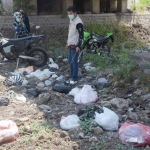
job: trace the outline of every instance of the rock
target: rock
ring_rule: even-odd
[[[58,81],[62,81],[64,78],[64,76],[62,74],[59,78],[58,76],[56,80]]]
[[[45,105],[39,105],[38,107],[43,113],[44,111],[44,113],[46,116],[50,114],[52,110],[51,109],[49,106]]]
[[[40,82],[37,86],[37,88],[43,89],[45,86],[43,82]]]
[[[135,97],[136,96],[141,96],[142,94],[142,90],[138,89],[134,92]]]
[[[60,134],[61,139],[62,138],[64,138],[69,135],[68,134],[66,131],[62,131]]]
[[[70,137],[75,138],[79,138],[79,133],[81,132],[81,128],[79,127],[75,127],[77,128],[70,129],[68,132]]]
[[[40,91],[35,88],[30,88],[32,89],[28,89],[27,92],[27,93],[29,96],[38,97],[41,92],[42,91]]]
[[[23,122],[29,121],[29,118],[28,117],[24,117],[22,118],[17,118],[18,121]]]
[[[113,74],[109,74],[107,77],[108,81],[111,81],[113,78]]]
[[[27,86],[28,84],[28,82],[25,78],[22,83],[22,86]]]
[[[99,78],[98,81],[98,83],[108,83],[108,80],[104,78]]]
[[[116,109],[120,109],[127,110],[129,106],[129,105],[128,101],[122,98],[113,98],[110,102],[110,103],[112,106],[113,107]]]
[[[144,70],[148,68],[149,64],[149,62],[142,61],[139,65],[141,70]]]
[[[9,104],[10,100],[7,98],[0,98],[0,106],[7,106]]]
[[[139,81],[141,80],[137,79],[135,81],[134,79],[134,84],[137,85],[141,82]]]
[[[21,94],[17,94],[15,97],[16,100],[22,102],[26,102],[26,97],[25,96]]]
[[[145,74],[150,75],[150,69],[145,69],[144,72]]]
[[[97,137],[93,136],[94,137],[89,138],[89,142],[97,142],[98,141]]]
[[[131,119],[133,121],[138,121],[139,120],[139,116],[135,113],[131,113],[128,115],[128,119]]]
[[[57,78],[58,76],[55,74],[54,74],[50,77],[53,79]]]
[[[93,129],[94,133],[94,134],[99,135],[103,134],[103,129],[98,126],[99,127],[97,127]]]
[[[145,150],[150,150],[150,146],[147,145],[145,148]]]
[[[141,96],[141,98],[143,101],[150,100],[150,94],[146,94],[146,95]]]
[[[114,83],[114,87],[117,87],[119,83],[120,82],[116,81]]]
[[[129,107],[128,110],[129,113],[131,113],[134,109]]]
[[[66,59],[63,59],[63,62],[68,62],[68,61],[67,57]]]
[[[97,82],[96,80],[92,82],[92,85],[99,89],[100,90],[104,88],[108,88],[110,85],[110,83],[108,82],[109,81],[104,78],[100,78],[100,80],[99,78]]]
[[[24,132],[31,133],[32,133],[31,127],[29,125],[25,125],[24,130]]]
[[[48,87],[52,85],[52,81],[48,80],[47,80],[44,82],[46,87]]]
[[[47,104],[50,99],[51,99],[51,95],[48,93],[43,93],[39,95],[37,102],[38,105],[45,104]]]
[[[79,138],[84,139],[85,137],[83,132],[80,132],[78,136]]]

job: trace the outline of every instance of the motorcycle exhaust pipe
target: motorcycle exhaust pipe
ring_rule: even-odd
[[[19,54],[19,58],[27,59],[34,60],[38,60],[38,58],[28,56],[20,55]]]

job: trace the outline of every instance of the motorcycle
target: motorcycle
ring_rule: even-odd
[[[32,49],[32,45],[33,41],[41,37],[43,37],[43,35],[37,35],[29,36],[21,38],[17,38],[13,39],[4,38],[2,34],[0,32],[0,57],[2,61],[5,58],[9,60],[16,60],[17,58],[17,65],[18,67],[19,60],[20,58],[25,59],[27,59],[30,65],[34,65],[36,67],[41,67],[45,65],[48,61],[48,56],[47,52],[43,49],[39,47],[33,47]]]
[[[108,43],[110,39],[113,43],[114,42],[114,38],[113,33],[107,33],[104,35],[100,35],[93,33],[95,32],[89,33],[91,32],[84,31],[84,38],[82,44],[81,50],[79,52],[78,58],[78,62],[80,62],[82,60],[83,54],[84,49],[86,48],[86,52],[89,53],[94,53],[100,55],[100,56],[104,54],[107,56],[110,56],[110,47]]]

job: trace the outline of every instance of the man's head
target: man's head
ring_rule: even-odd
[[[76,17],[77,13],[77,10],[75,6],[69,6],[67,9],[68,16],[70,20],[72,20]]]
[[[24,10],[22,9],[21,8],[19,12],[24,16],[25,14]]]
[[[18,22],[20,22],[22,19],[22,14],[19,12],[15,12],[14,15],[15,20]]]

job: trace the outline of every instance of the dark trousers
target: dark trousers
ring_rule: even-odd
[[[70,69],[70,75],[73,80],[76,81],[78,80],[78,52],[76,52],[76,49],[69,49],[69,57],[68,61],[69,59]]]

